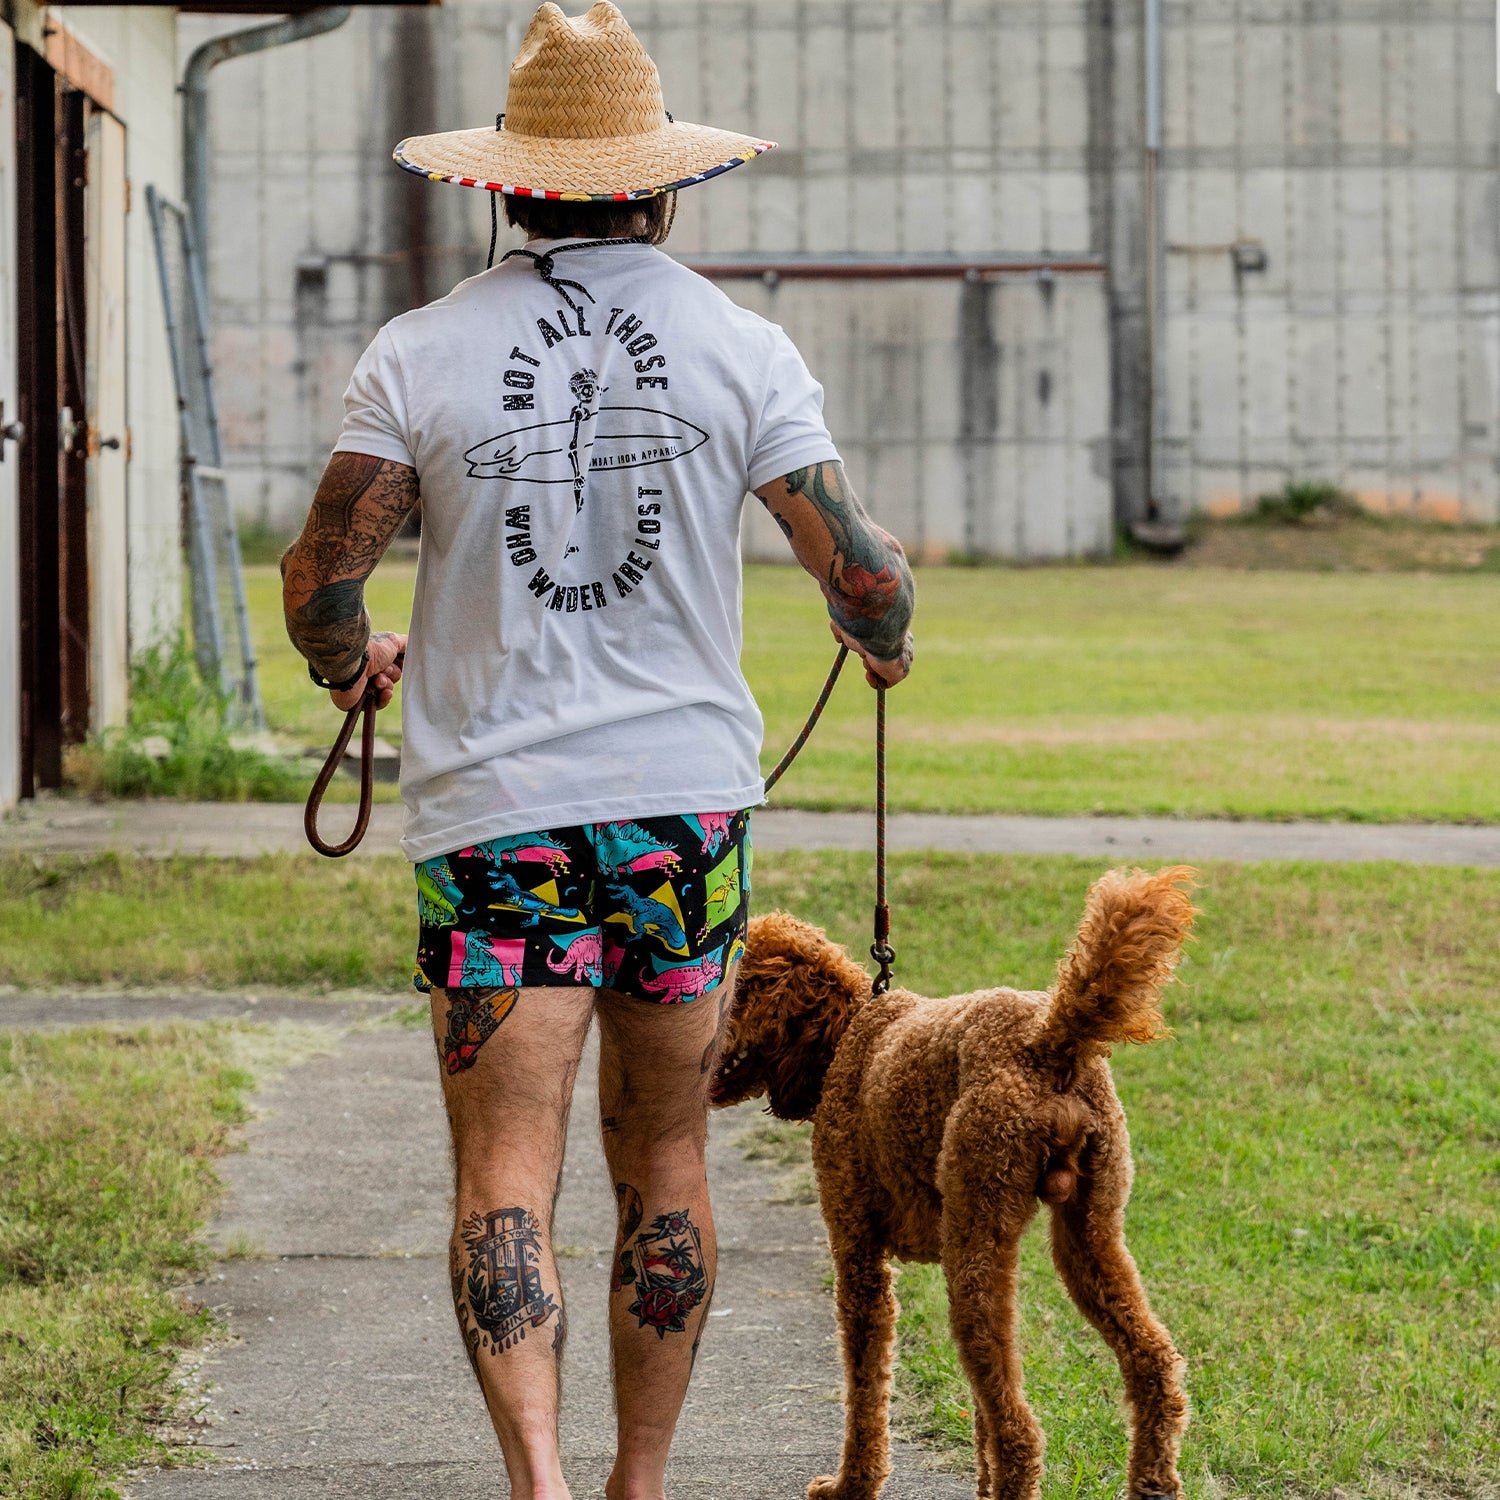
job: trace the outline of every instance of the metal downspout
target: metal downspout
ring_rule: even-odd
[[[333,5],[213,38],[194,49],[182,77],[184,192],[189,223],[205,267],[207,263],[209,145],[207,84],[210,71],[223,61],[332,31],[344,23],[351,13],[351,5]]]
[[[1160,446],[1163,410],[1165,325],[1164,281],[1165,263],[1164,207],[1161,175],[1163,41],[1162,36],[1162,0],[1144,0],[1144,85],[1145,287],[1148,363],[1147,382],[1146,502],[1148,521],[1174,523],[1180,518],[1165,515],[1162,508]]]

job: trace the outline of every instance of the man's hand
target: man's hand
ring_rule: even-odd
[[[840,628],[836,621],[830,620],[830,629],[833,637],[859,656],[864,665],[866,680],[872,688],[895,686],[909,676],[914,654],[914,637],[908,632],[905,638],[900,656],[890,659],[876,658],[855,638]]]
[[[394,686],[402,678],[402,666],[399,659],[405,652],[407,638],[405,634],[386,632],[372,634],[368,643],[368,664],[364,676],[346,692],[330,691],[330,697],[335,707],[346,712],[360,704],[368,685],[372,683],[378,689],[377,708],[384,709],[391,703]]]

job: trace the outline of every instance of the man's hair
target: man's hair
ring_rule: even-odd
[[[676,193],[664,193],[628,202],[600,201],[581,202],[541,199],[504,195],[506,221],[533,236],[544,238],[582,237],[591,239],[642,236],[651,244],[662,244],[669,234],[675,213]]]

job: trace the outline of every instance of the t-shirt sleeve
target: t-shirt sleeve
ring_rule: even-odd
[[[358,361],[343,398],[345,413],[343,425],[333,451],[365,454],[413,466],[417,466],[409,436],[404,384],[396,351],[388,328],[382,328]]]
[[[799,467],[840,458],[823,419],[823,388],[812,376],[791,339],[778,326],[771,356],[768,384],[751,453],[748,475],[751,490]]]

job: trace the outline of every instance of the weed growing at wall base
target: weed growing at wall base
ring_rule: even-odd
[[[92,797],[165,797],[189,800],[272,801],[296,800],[305,793],[307,776],[294,761],[234,742],[228,727],[225,696],[217,686],[203,682],[189,647],[180,638],[173,646],[152,648],[140,654],[132,667],[129,717],[125,727],[107,730],[69,752],[66,769],[69,783]]]

